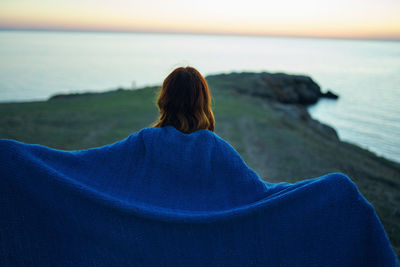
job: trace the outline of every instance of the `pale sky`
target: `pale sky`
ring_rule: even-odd
[[[211,0],[195,1],[173,0],[37,0],[0,0],[0,28],[7,29],[52,29],[75,30],[175,32],[241,34],[270,35],[325,37],[400,39],[400,0],[279,0],[275,1],[261,0]]]

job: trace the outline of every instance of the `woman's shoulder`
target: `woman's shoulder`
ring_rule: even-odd
[[[190,148],[199,152],[204,152],[203,154],[211,156],[215,160],[219,161],[228,158],[235,158],[242,162],[243,160],[240,155],[232,145],[226,140],[214,132],[206,129],[200,129],[190,133],[184,133],[180,131],[173,126],[166,126],[162,127],[150,127],[144,128],[134,134],[138,140],[140,140],[144,145],[153,146],[161,146],[165,148],[169,147],[175,150],[187,150]]]
[[[208,135],[217,136],[214,132],[207,129],[199,129],[190,133],[185,133],[179,130],[173,126],[171,125],[166,125],[168,126],[158,127],[146,127],[141,129],[133,134],[160,134],[164,133],[165,134],[167,133],[179,136],[186,136],[186,137],[202,135]]]

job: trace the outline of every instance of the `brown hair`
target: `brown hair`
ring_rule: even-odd
[[[214,131],[215,119],[211,107],[211,97],[208,85],[203,76],[193,67],[178,67],[165,78],[159,95],[157,100],[157,104],[160,114],[158,119],[153,126],[156,127],[161,127],[170,125],[185,133],[190,133],[200,129],[205,129]]]

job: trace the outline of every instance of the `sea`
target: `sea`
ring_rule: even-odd
[[[323,91],[331,90],[340,96],[338,100],[323,99],[308,108],[314,118],[335,128],[342,140],[356,144],[386,158],[400,162],[400,41],[326,39],[246,36],[142,33],[57,32],[41,31],[0,31],[0,102],[44,100],[55,94],[77,92],[104,91],[120,87],[131,88],[160,84],[175,67],[188,65],[195,66],[203,75],[223,73],[249,71],[258,72],[262,71],[309,75],[320,85]]]

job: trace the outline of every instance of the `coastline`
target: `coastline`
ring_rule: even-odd
[[[176,64],[192,64],[200,67],[203,75],[237,71],[262,71],[285,72],[310,75],[325,89],[332,89],[342,97],[339,101],[319,101],[316,108],[317,112],[314,117],[335,127],[342,138],[400,162],[400,138],[396,134],[399,130],[400,109],[396,105],[400,100],[396,90],[399,77],[392,71],[399,67],[399,47],[389,42],[381,42],[310,39],[235,37],[218,38],[210,36],[187,35],[183,36],[168,35],[114,34],[86,34],[72,33],[21,32],[15,33],[3,32],[4,40],[1,92],[1,99],[8,100],[46,99],[51,95],[59,92],[70,93],[75,92],[112,90],[118,86],[126,88],[159,85]],[[43,61],[50,63],[38,69],[34,63]],[[159,54],[157,44],[168,43]],[[30,61],[19,60],[21,55],[30,55]],[[182,42],[192,44],[183,50],[179,48]],[[231,47],[222,53],[220,47]],[[65,42],[71,45],[65,47]]]
[[[396,207],[400,206],[399,190],[400,186],[400,164],[375,155],[371,152],[349,143],[341,141],[333,128],[312,119],[305,106],[297,103],[287,104],[238,90],[227,90],[230,84],[220,77],[208,79],[214,99],[213,107],[216,119],[216,133],[233,145],[249,166],[268,182],[293,182],[322,175],[331,172],[344,172],[355,182],[362,193],[375,208],[385,227],[396,253],[400,255],[400,228],[399,224],[400,212]],[[99,93],[78,94],[55,98],[47,101],[8,103],[0,103],[0,138],[10,138],[29,143],[38,143],[56,148],[69,150],[89,148],[106,144],[124,138],[131,133],[148,126],[156,119],[155,97],[158,87],[148,87],[132,90],[122,89]],[[242,80],[244,86],[249,84],[249,80]]]

